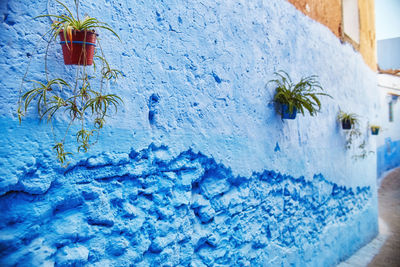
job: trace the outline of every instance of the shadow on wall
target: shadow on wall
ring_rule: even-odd
[[[90,263],[105,266],[137,264],[150,265],[196,265],[233,264],[243,266],[269,264],[276,265],[287,264],[332,265],[362,245],[359,236],[374,235],[377,225],[367,220],[375,217],[370,214],[372,195],[369,186],[354,190],[326,181],[322,175],[315,175],[310,182],[303,177],[296,178],[271,171],[255,173],[250,177],[234,176],[229,168],[215,162],[213,158],[188,150],[175,157],[170,156],[167,147],[152,146],[140,152],[133,151],[129,154],[105,154],[82,161],[63,172],[53,173],[53,181],[47,192],[31,191],[32,187],[20,187],[21,191],[11,191],[0,196],[0,262],[2,266],[11,266],[23,262],[39,266],[47,263],[68,266]],[[45,173],[39,160],[25,175],[25,181]],[[38,187],[41,180],[33,179]]]

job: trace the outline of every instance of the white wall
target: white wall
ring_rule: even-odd
[[[381,109],[382,111],[377,122],[371,121],[372,124],[376,124],[381,126],[382,131],[377,139],[377,147],[384,145],[385,139],[389,137],[393,140],[400,140],[400,78],[393,75],[385,74],[378,74],[378,87],[381,92]],[[389,102],[393,102],[393,122],[389,122]]]
[[[396,167],[400,166],[400,77],[386,74],[378,74],[378,88],[380,91],[380,102],[381,112],[379,116],[373,121],[370,123],[380,125],[382,130],[376,138],[376,143],[377,147],[376,151],[377,157],[377,169],[378,181],[385,176],[385,172]],[[389,121],[389,103],[392,102],[393,117],[393,121]]]
[[[345,34],[349,36],[352,40],[359,44],[360,41],[360,27],[359,18],[358,1],[356,0],[343,0],[343,22],[344,30]]]

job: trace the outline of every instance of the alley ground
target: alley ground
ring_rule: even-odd
[[[373,259],[368,266],[371,267],[383,267],[400,266],[400,168],[397,169],[389,173],[387,177],[383,181],[378,192],[379,194],[379,215],[386,223],[388,227],[388,233],[386,241],[378,253]]]
[[[338,267],[400,267],[400,167],[388,173],[382,182],[378,192],[379,198],[379,235],[371,242],[362,248],[349,259],[339,264]]]

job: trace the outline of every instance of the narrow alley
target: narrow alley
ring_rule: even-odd
[[[387,177],[383,180],[378,192],[379,196],[379,216],[384,220],[388,227],[388,235],[386,241],[380,250],[379,254],[376,255],[368,266],[371,267],[377,267],[400,266],[400,168],[398,168],[389,173]]]
[[[369,243],[363,247],[347,260],[339,264],[338,267],[395,267],[400,266],[400,167],[388,173],[384,180],[382,182],[378,191],[379,207],[379,233],[377,237]]]

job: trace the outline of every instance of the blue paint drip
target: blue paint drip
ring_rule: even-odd
[[[275,145],[274,151],[276,152],[280,151],[280,147],[277,141],[276,143],[276,147]]]
[[[155,107],[156,105],[160,100],[160,96],[158,94],[154,93],[150,96],[148,104],[149,108],[151,107]]]
[[[221,81],[220,77],[213,72],[212,74],[215,80],[218,84],[222,82]]]
[[[156,11],[156,16],[157,16],[156,20],[159,22],[163,21],[162,20],[160,13]]]
[[[149,122],[151,125],[155,124],[155,111],[151,110],[150,110],[148,114],[148,118]]]
[[[149,98],[148,105],[149,108],[148,119],[151,125],[154,125],[155,123],[155,117],[158,112],[156,107],[160,100],[160,96],[157,94],[153,93]]]

